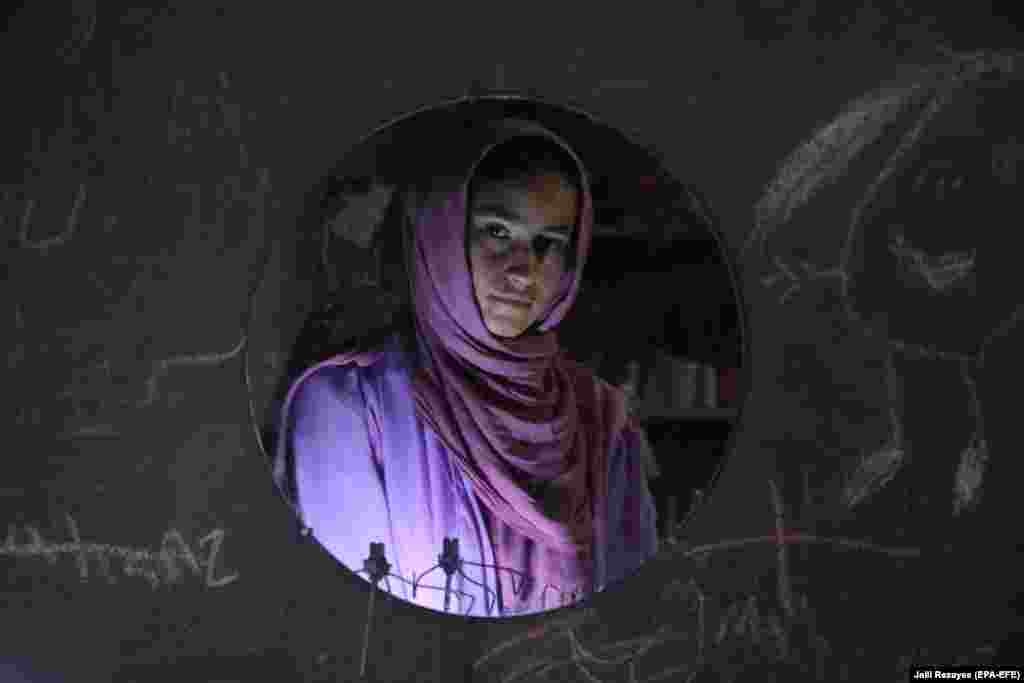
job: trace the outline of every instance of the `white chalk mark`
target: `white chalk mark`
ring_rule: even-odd
[[[898,258],[901,264],[910,272],[923,280],[931,291],[941,293],[951,290],[951,286],[964,279],[973,271],[975,263],[975,252],[948,252],[935,257],[929,255],[923,251],[912,247],[903,236],[898,234],[888,248],[891,253]]]
[[[844,486],[842,496],[843,502],[847,507],[852,508],[881,490],[896,474],[903,467],[905,454],[903,449],[888,442],[877,450],[863,458]]]
[[[1006,334],[1024,319],[1024,303],[1020,303],[1009,316],[1000,322],[992,332],[983,341],[977,357],[977,362],[979,367],[983,366],[987,349],[998,339]]]
[[[761,644],[761,614],[758,608],[757,596],[749,595],[746,599],[734,602],[726,609],[718,630],[718,634],[715,640],[715,645],[721,645],[727,636],[732,635],[740,638],[748,637],[757,644]]]
[[[768,481],[774,517],[777,542],[777,584],[779,601],[787,615],[792,616],[793,612],[791,580],[789,573],[788,552],[786,540],[787,534],[783,503],[777,486],[773,478]]]
[[[198,560],[180,533],[174,529],[169,529],[163,536],[159,553],[159,560],[165,576],[170,583],[178,583],[184,574],[178,564],[178,560],[183,561],[186,568],[196,576],[202,576],[202,569]]]
[[[236,573],[225,576],[215,579],[214,574],[217,563],[218,555],[224,539],[225,532],[221,529],[216,529],[199,540],[200,547],[210,544],[210,553],[206,565],[206,573],[205,578],[207,587],[221,587],[234,582],[240,576]]]
[[[960,461],[956,472],[953,490],[953,516],[959,516],[962,512],[976,507],[980,501],[982,489],[982,484],[989,456],[987,443],[983,440],[979,441],[974,440],[962,451]]]
[[[184,354],[170,357],[159,362],[165,367],[214,365],[223,363],[235,357],[245,346],[247,335],[243,334],[238,343],[231,349],[225,352],[210,352],[194,354]]]
[[[51,543],[45,540],[36,526],[26,526],[24,531],[30,542],[24,545],[17,545],[17,528],[9,524],[6,542],[0,549],[0,555],[21,558],[43,558],[50,566],[55,566],[61,556],[70,555],[74,557],[80,580],[84,582],[90,579],[89,560],[94,559],[99,562],[101,576],[111,583],[116,583],[116,572],[112,571],[111,559],[120,559],[124,576],[141,576],[155,589],[163,584],[172,585],[180,583],[185,575],[179,564],[184,561],[186,569],[194,576],[203,577],[202,566],[180,533],[172,528],[164,534],[160,552],[121,546],[83,542],[76,522],[70,514],[65,519],[71,539],[70,543]],[[206,587],[219,588],[238,579],[238,574],[211,581],[211,567],[216,561],[216,550],[211,555],[206,570]],[[203,539],[223,539],[224,530],[216,529]],[[220,541],[216,543],[218,551]]]
[[[598,614],[596,610],[592,608],[571,609],[567,615],[560,617],[538,627],[540,632],[533,630],[527,631],[499,644],[477,659],[474,664],[474,668],[478,668],[503,652],[522,643],[535,640],[548,633],[572,628],[590,623],[596,620]]]
[[[34,242],[30,240],[29,235],[32,213],[35,206],[35,199],[26,200],[25,209],[22,216],[20,230],[20,242],[23,247],[40,250],[45,254],[49,248],[62,245],[69,241],[73,236],[77,225],[78,213],[86,198],[86,184],[80,183],[73,204],[68,216],[64,229],[61,233],[50,238],[45,238]]]
[[[566,638],[570,644],[568,656],[529,659],[502,676],[503,683],[512,683],[527,676],[544,676],[567,666],[573,667],[589,681],[601,681],[592,671],[590,667],[619,667],[626,664],[629,681],[636,681],[635,665],[638,658],[658,646],[694,640],[694,633],[675,631],[664,625],[649,635],[601,645],[600,650],[584,647],[574,630],[577,625],[562,623],[559,629],[553,624],[539,626],[494,647],[473,663],[474,670],[479,670],[486,662],[514,646],[533,641]],[[778,616],[761,612],[756,595],[750,594],[725,606],[715,632],[714,643],[718,647],[730,636],[747,639],[757,645],[768,635],[777,646],[780,660],[790,656],[789,629]],[[724,541],[688,549],[682,555],[706,554],[723,549],[735,548],[754,543],[774,542],[781,547],[793,543],[831,543],[841,546],[878,551],[896,557],[920,556],[919,549],[887,549],[862,541],[786,533],[784,511],[777,486],[769,481],[776,530],[773,536]],[[705,648],[705,594],[692,577],[685,585],[677,578],[663,588],[660,601],[697,602],[697,609],[671,610],[674,615],[697,613],[697,662],[671,666],[644,679],[643,683],[679,679],[683,672],[689,672],[686,680],[690,681],[705,668],[707,652]],[[776,556],[780,585],[780,600],[787,624],[796,623],[800,615],[811,611],[809,600],[805,594],[794,597],[789,583],[788,560],[783,553]],[[833,652],[828,640],[815,632],[810,640],[815,652],[819,677],[823,677],[826,660]]]
[[[27,550],[31,554],[43,556],[46,561],[52,566],[56,564],[58,558],[58,554],[54,548],[45,542],[45,541],[37,528],[32,526],[27,526],[25,530],[30,540]]]
[[[776,274],[770,277],[765,277],[761,279],[762,285],[767,288],[775,285],[778,281],[784,277],[786,278],[788,286],[779,299],[779,303],[782,304],[801,289],[799,278],[794,273],[780,258],[776,257],[774,263],[777,269]]]
[[[900,389],[898,376],[894,367],[892,349],[886,349],[886,397],[888,405],[889,425],[889,437],[881,447],[861,460],[855,471],[851,474],[843,488],[843,504],[851,509],[883,489],[903,466],[906,453],[903,444],[903,424],[896,407],[902,403],[902,393]]]
[[[960,88],[988,72],[1013,73],[1021,53],[994,54],[982,51],[955,57],[954,64],[920,72],[915,77],[918,82],[876,91],[846,107],[833,123],[817,131],[784,162],[756,208],[756,222],[743,250],[757,246],[763,258],[767,237],[789,221],[794,208],[806,202],[817,188],[840,177],[868,142],[878,138],[880,127],[860,128],[875,116],[887,125],[913,101],[923,106],[853,208],[837,264],[831,271],[840,278],[840,302],[847,322],[860,326],[866,336],[874,336],[879,332],[855,310],[850,292],[853,248],[865,228],[861,217],[886,182],[920,141],[927,127],[949,105]],[[888,348],[886,375],[891,436],[881,448],[864,459],[849,479],[841,493],[844,504],[853,507],[884,487],[903,466],[905,457],[901,422],[895,411],[900,397],[893,387],[896,377],[892,367],[892,354],[898,351],[910,359],[946,360],[961,363],[961,375],[969,394],[968,408],[976,425],[968,447],[962,452],[954,489],[954,515],[976,505],[988,458],[982,410],[971,372],[983,365],[985,351],[995,339],[1017,325],[1024,316],[1024,304],[1018,304],[1015,311],[986,336],[977,354],[943,351],[930,344],[911,343],[882,335]],[[934,257],[908,244],[903,235],[897,234],[889,250],[929,293],[944,294],[959,286],[973,287],[976,252],[949,252]],[[938,199],[964,186],[964,176],[956,174],[953,162],[946,158],[930,161],[914,180],[912,192],[920,192],[930,175],[940,174],[934,190]],[[784,304],[802,283],[777,255],[771,259],[779,274],[761,279],[763,287],[772,287],[784,276],[793,282],[778,302]],[[1020,154],[1013,147],[1015,143],[993,146],[992,174],[1000,178],[1015,174],[1003,158]],[[821,278],[823,271],[811,275],[811,267],[804,268],[806,280]]]
[[[89,579],[88,555],[81,550],[82,543],[77,524],[71,515],[66,515],[65,520],[68,526],[68,530],[73,544],[79,548],[79,552],[75,556],[81,580],[85,581]]]
[[[769,184],[755,207],[755,227],[743,247],[744,252],[754,247],[758,248],[762,255],[767,238],[780,226],[788,222],[794,210],[807,202],[820,189],[838,179],[857,155],[880,136],[885,126],[889,125],[909,104],[920,90],[920,86],[912,85],[904,88],[886,88],[858,99],[845,107],[843,113],[833,121],[817,130],[808,141],[799,147],[782,162],[773,181]]]
[[[164,377],[171,368],[183,366],[200,366],[219,365],[237,356],[245,346],[247,339],[247,335],[243,334],[237,345],[227,352],[216,352],[197,354],[184,354],[157,361],[151,374],[145,383],[147,391],[146,396],[143,400],[137,403],[135,407],[140,408],[147,407],[153,404],[159,396],[158,387],[160,379]]]
[[[893,548],[881,546],[868,541],[857,540],[839,537],[820,537],[813,535],[797,533],[789,533],[785,539],[785,543],[792,544],[800,544],[804,543],[828,545],[855,550],[863,550],[875,552],[897,558],[909,558],[920,557],[921,551],[917,548]],[[668,551],[670,555],[680,555],[688,557],[696,557],[714,551],[730,549],[759,544],[778,543],[777,535],[736,539],[692,547],[679,552],[672,550]]]

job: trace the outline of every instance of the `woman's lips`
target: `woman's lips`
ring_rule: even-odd
[[[511,306],[520,307],[527,307],[531,306],[532,302],[528,300],[521,299],[501,296],[492,295],[491,298],[500,303]]]

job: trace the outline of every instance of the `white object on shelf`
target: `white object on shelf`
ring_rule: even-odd
[[[705,366],[704,369],[704,406],[710,408],[716,408],[718,404],[718,392],[717,369],[711,366]]]
[[[679,380],[680,388],[680,407],[685,409],[694,407],[696,404],[698,377],[698,364],[689,361],[684,363],[681,371]]]
[[[667,411],[671,412],[679,403],[678,388],[676,380],[677,372],[677,362],[672,356],[659,352],[656,368],[657,374],[657,385],[659,389],[658,394],[655,399],[659,412]]]

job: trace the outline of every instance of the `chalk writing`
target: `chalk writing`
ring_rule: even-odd
[[[919,144],[930,123],[953,102],[957,93],[985,76],[1005,77],[1016,71],[1022,54],[981,52],[950,56],[952,62],[916,76],[913,81],[884,87],[847,105],[834,121],[818,130],[782,163],[757,204],[755,225],[742,251],[760,256],[775,272],[760,278],[765,289],[785,284],[777,303],[786,305],[810,282],[826,279],[837,281],[844,323],[868,337],[884,340],[890,435],[879,448],[865,454],[843,488],[841,501],[850,508],[861,503],[890,482],[906,462],[902,423],[897,413],[899,401],[892,361],[897,352],[906,358],[957,362],[961,379],[968,392],[968,411],[973,419],[973,431],[962,451],[953,489],[953,515],[959,515],[979,502],[989,454],[982,413],[973,374],[983,365],[987,349],[1024,318],[1023,303],[984,336],[975,354],[939,349],[938,345],[897,339],[857,312],[850,292],[855,265],[854,244],[864,241],[865,224],[862,217],[885,183]],[[802,258],[787,259],[765,251],[768,238],[790,222],[794,211],[808,202],[819,190],[843,176],[853,161],[905,112],[918,104],[920,109],[852,210],[836,264],[824,269]],[[891,230],[889,252],[903,265],[911,279],[932,294],[947,294],[962,286],[974,287],[975,251],[946,252],[935,256],[911,245],[900,230]],[[940,202],[964,186],[964,175],[947,158],[929,161],[914,179],[911,192],[921,192],[926,178],[937,176],[934,195]],[[993,173],[1002,180],[1013,175],[1021,153],[1015,138],[994,144],[991,162]],[[815,234],[826,227],[814,224]]]
[[[78,187],[72,206],[70,210],[63,231],[51,237],[32,241],[29,237],[32,213],[35,207],[35,199],[27,198],[21,219],[19,239],[23,247],[40,251],[45,255],[50,248],[65,244],[73,238],[78,220],[78,213],[86,199],[86,185],[82,182]]]
[[[817,631],[809,596],[792,591],[786,547],[794,544],[817,543],[881,553],[891,557],[920,557],[919,548],[885,548],[863,540],[821,537],[788,531],[785,511],[775,482],[768,481],[775,527],[774,536],[743,538],[669,551],[673,556],[691,558],[762,543],[776,543],[777,601],[782,611],[778,614],[767,611],[757,596],[749,593],[718,607],[693,577],[686,581],[674,579],[661,589],[659,602],[673,618],[688,618],[686,629],[663,624],[648,635],[585,648],[575,630],[598,619],[598,611],[593,608],[572,609],[570,614],[495,645],[474,661],[474,670],[481,671],[519,646],[528,645],[535,651],[563,640],[568,643],[568,654],[515,654],[515,664],[498,678],[502,683],[530,680],[566,680],[566,668],[574,670],[590,683],[608,683],[614,680],[630,683],[653,683],[657,681],[692,681],[710,666],[718,680],[733,681],[746,661],[756,661],[760,667],[770,660],[785,661],[813,657],[819,680],[824,680],[834,649],[826,637]],[[687,652],[685,661],[654,672],[638,674],[645,656],[652,657],[662,646]],[[734,657],[736,647],[754,647],[754,653],[748,657]],[[600,677],[595,671],[606,671]]]
[[[239,354],[245,346],[247,339],[247,335],[243,334],[238,343],[231,349],[225,352],[212,352],[193,354],[181,354],[157,361],[154,365],[151,374],[145,383],[147,388],[147,395],[136,407],[146,407],[156,401],[159,395],[158,390],[158,384],[161,378],[167,374],[169,370],[175,367],[202,366],[220,365],[233,358]]]
[[[208,551],[205,556],[197,555],[188,544],[180,532],[172,528],[163,535],[160,547],[158,551],[82,541],[77,522],[68,514],[66,520],[70,542],[52,543],[45,540],[36,526],[26,526],[21,533],[30,541],[25,544],[17,544],[18,531],[14,525],[9,525],[6,541],[0,548],[0,557],[31,558],[41,557],[51,566],[56,565],[61,556],[73,556],[81,582],[88,582],[96,575],[91,572],[91,564],[98,565],[98,575],[109,583],[117,583],[119,574],[128,577],[140,577],[147,581],[153,589],[181,583],[186,575],[198,577],[207,588],[219,588],[235,582],[239,577],[238,572],[222,575],[218,561],[225,534],[224,530],[217,528],[199,540],[199,547]],[[116,568],[114,560],[120,561],[120,571]]]
[[[229,351],[175,355],[152,363],[148,376],[140,384],[145,393],[139,398],[138,384],[134,387],[116,382],[108,359],[97,362],[75,372],[71,384],[57,395],[57,399],[70,399],[73,420],[79,423],[89,421],[93,423],[71,428],[60,433],[57,438],[68,439],[98,437],[105,438],[117,436],[117,430],[103,418],[109,411],[120,408],[144,409],[156,403],[161,396],[160,381],[175,367],[220,365],[237,356],[246,345],[247,337],[244,333],[238,343]],[[66,406],[57,405],[63,410]]]

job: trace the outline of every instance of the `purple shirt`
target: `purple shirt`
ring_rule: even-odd
[[[543,606],[538,603],[504,609],[497,602],[495,558],[485,522],[488,514],[440,441],[419,419],[412,400],[410,364],[394,336],[377,363],[364,367],[354,365],[320,367],[309,374],[282,412],[282,423],[289,428],[280,435],[282,447],[274,467],[281,484],[286,477],[294,487],[296,510],[320,544],[352,571],[362,570],[372,542],[383,542],[386,559],[391,564],[389,582],[392,594],[421,606],[444,612],[445,591],[423,586],[445,587],[446,573],[439,567],[419,580],[415,598],[412,593],[413,574],[419,576],[438,563],[445,537],[458,539],[460,557],[467,563],[451,577],[450,613],[490,617],[532,613],[559,606],[560,597],[548,589]],[[595,549],[595,584],[599,590],[624,578],[657,552],[656,510],[647,485],[643,456],[644,438],[640,431],[628,427],[617,439],[609,460],[609,512],[606,547]],[[640,510],[623,509],[630,486],[643,502]],[[639,525],[642,544],[630,546],[626,542],[628,525]],[[386,458],[373,451],[368,433],[377,428]],[[282,468],[284,448],[290,449],[294,469],[287,473]]]

